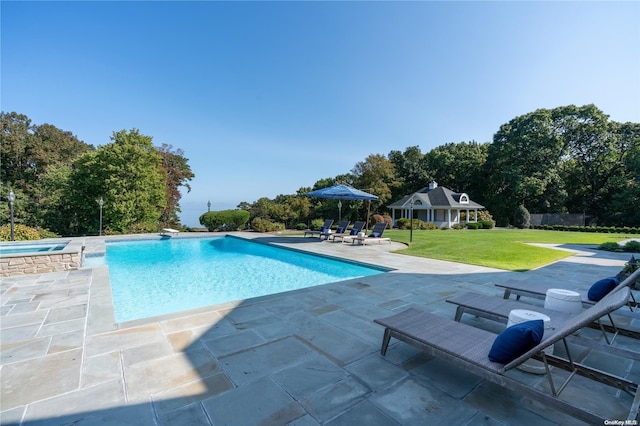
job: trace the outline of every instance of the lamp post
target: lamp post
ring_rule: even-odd
[[[11,189],[8,196],[8,198],[10,209],[10,233],[11,241],[15,241],[14,228],[14,207],[15,195],[14,193]]]
[[[99,218],[99,236],[103,235],[102,234],[102,230],[103,212],[103,208],[104,202],[102,197],[101,197],[98,203],[99,205],[99,213],[100,211]]]
[[[631,272],[634,272],[637,268],[638,267],[638,263],[634,255],[633,254],[628,262],[628,264],[631,268]]]
[[[338,204],[339,214],[339,221],[341,221],[341,212],[342,204],[340,200],[339,199],[337,206]]]
[[[207,203],[208,211],[209,212],[210,212],[211,204],[210,199]]]
[[[411,198],[410,203],[410,243],[412,243],[413,225],[413,218],[414,202],[413,198]]]

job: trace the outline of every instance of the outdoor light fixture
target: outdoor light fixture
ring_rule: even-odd
[[[207,203],[208,211],[209,212],[210,212],[211,204],[210,199]]]
[[[638,265],[638,263],[633,254],[628,262],[628,265],[631,266],[632,270],[633,271],[635,271],[637,269]]]
[[[340,200],[339,200],[337,205],[339,210],[339,221],[341,221],[341,212],[342,204]]]
[[[16,197],[14,193],[11,189],[8,196],[8,198],[10,209],[10,235],[11,241],[15,241],[14,228],[14,202]]]
[[[103,212],[103,208],[104,202],[102,196],[99,201],[98,200],[100,214],[99,215],[99,236],[103,235],[102,234],[102,230]]]

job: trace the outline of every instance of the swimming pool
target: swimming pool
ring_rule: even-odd
[[[117,242],[107,242],[104,262],[108,264],[116,321],[122,322],[255,297],[382,273],[388,270],[305,253],[255,242],[230,236],[226,237],[152,240]],[[86,258],[85,267],[99,263],[100,259]]]

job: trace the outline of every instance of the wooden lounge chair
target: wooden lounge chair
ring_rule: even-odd
[[[511,310],[518,309],[531,310],[542,313],[550,317],[552,324],[559,324],[567,320],[571,316],[568,314],[514,300],[505,299],[493,296],[469,292],[462,292],[445,301],[457,306],[454,321],[460,321],[462,315],[466,313],[500,322],[507,323]],[[601,330],[606,343],[611,345],[618,335],[640,339],[640,331],[623,328],[615,323],[615,315],[607,314],[608,322],[599,321],[589,324],[588,327]],[[632,282],[640,277],[640,269],[624,280],[614,291],[627,287],[627,281]]]
[[[380,222],[375,224],[370,234],[360,237],[356,235],[354,236],[348,236],[343,238],[343,242],[351,242],[352,244],[356,243],[364,245],[368,242],[372,242],[374,241],[380,243],[384,241],[392,242],[390,238],[382,237],[382,235],[387,226],[387,222]]]
[[[374,320],[385,328],[380,354],[385,355],[390,341],[392,337],[419,348],[431,355],[442,359],[454,365],[517,393],[522,396],[527,396],[540,403],[563,411],[590,424],[603,424],[607,417],[591,411],[578,401],[571,401],[571,394],[564,399],[559,396],[573,378],[578,375],[618,389],[631,396],[628,419],[637,420],[640,402],[640,386],[631,380],[582,364],[572,355],[566,339],[573,333],[625,304],[629,296],[629,288],[625,288],[609,293],[593,306],[570,318],[543,338],[538,345],[506,364],[489,361],[488,355],[496,337],[494,333],[430,313],[411,308],[390,317]],[[536,359],[544,364],[551,392],[517,379],[517,375],[506,374],[511,370],[530,359]],[[544,349],[562,340],[568,357],[545,353]],[[570,373],[557,375],[554,381],[552,366]],[[558,376],[565,381],[557,387]],[[594,394],[594,398],[602,398],[601,394]]]
[[[357,236],[357,235],[362,229],[365,225],[365,221],[356,221],[354,225],[351,230],[350,229],[348,233],[346,230],[344,232],[340,233],[337,232],[330,235],[329,235],[328,239],[334,241],[338,238],[341,242],[345,237],[350,236]]]
[[[309,229],[305,230],[303,237],[305,237],[308,235],[314,237],[312,236],[317,236],[321,239],[326,236],[329,235],[328,231],[330,230],[332,223],[333,225],[333,220],[325,220],[324,224],[321,227],[318,231]]]

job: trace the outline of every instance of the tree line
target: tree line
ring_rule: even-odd
[[[584,213],[593,224],[608,226],[640,226],[640,123],[616,123],[594,105],[540,109],[517,117],[499,127],[491,142],[447,143],[423,153],[418,145],[384,154],[372,154],[356,164],[349,173],[320,179],[311,187],[302,187],[294,194],[281,194],[272,199],[264,197],[252,202],[243,201],[236,207],[250,212],[250,218],[279,223],[291,228],[308,226],[313,219],[338,217],[338,201],[308,198],[304,193],[342,182],[377,195],[380,199],[368,206],[363,201],[343,201],[340,213],[343,219],[363,220],[369,207],[371,214],[388,214],[387,205],[426,186],[432,180],[457,192],[466,192],[473,200],[487,207],[499,227],[513,224],[518,210],[524,207],[532,213]],[[97,204],[100,198],[111,207],[104,210],[105,229],[112,233],[155,232],[162,227],[179,227],[181,187],[188,189],[194,176],[182,151],[166,144],[155,148],[151,137],[134,130],[113,132],[110,143],[96,148],[79,140],[71,133],[49,124],[35,125],[24,115],[13,112],[0,114],[2,128],[0,150],[0,192],[6,195],[11,188],[16,195],[16,222],[49,229],[59,235],[98,234]],[[1,203],[0,221],[8,222],[8,203]]]
[[[311,187],[301,187],[295,195],[279,195],[274,199],[262,198],[253,203],[242,203],[237,207],[249,210],[252,218],[261,217],[292,226],[315,218],[336,217],[338,201],[309,199],[303,193],[342,182],[377,195],[380,199],[372,205],[372,214],[388,214],[387,205],[425,187],[432,180],[456,192],[466,192],[475,201],[485,206],[499,226],[513,225],[518,219],[517,214],[523,208],[532,213],[584,213],[591,224],[606,226],[640,226],[640,123],[616,123],[593,104],[580,107],[572,105],[548,109],[540,109],[517,117],[499,127],[491,142],[479,143],[475,141],[443,144],[423,154],[418,146],[407,147],[404,151],[392,150],[387,155],[372,154],[354,166],[350,173],[319,180]],[[361,220],[367,209],[363,202],[343,201],[342,218]]]
[[[136,129],[113,132],[111,142],[97,148],[81,141],[70,132],[61,130],[50,124],[36,125],[26,116],[15,112],[7,113],[1,112],[0,117],[1,132],[0,157],[0,189],[4,199],[11,189],[15,195],[15,222],[35,228],[43,228],[61,236],[98,235],[100,225],[98,212],[100,200],[108,207],[103,210],[104,232],[111,233],[154,232],[161,228],[179,226],[180,187],[190,190],[189,183],[194,176],[182,151],[166,144],[157,147],[153,145],[151,137],[142,134]],[[1,223],[9,222],[9,210],[6,203],[1,204],[5,207],[0,210]]]

